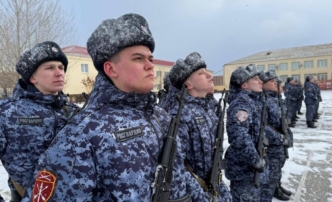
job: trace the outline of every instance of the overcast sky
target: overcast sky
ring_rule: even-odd
[[[138,13],[146,18],[155,41],[156,47],[153,54],[156,59],[175,61],[180,58],[185,58],[190,52],[198,51],[206,62],[209,69],[214,71],[216,75],[221,75],[223,64],[263,51],[285,48],[319,44],[332,43],[332,0],[210,0],[169,0],[165,1],[147,0],[61,0],[61,4],[67,9],[72,9],[75,14],[75,21],[77,33],[77,39],[72,45],[86,46],[86,41],[96,27],[104,20],[110,18],[116,18],[127,13]]]

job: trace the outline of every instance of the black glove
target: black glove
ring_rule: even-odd
[[[262,173],[264,171],[265,163],[266,163],[264,159],[261,158],[258,163],[253,166],[255,169],[256,170],[260,173]]]

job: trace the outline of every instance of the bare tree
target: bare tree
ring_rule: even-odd
[[[36,44],[45,41],[54,41],[60,45],[67,44],[75,38],[74,20],[74,16],[73,12],[66,12],[61,8],[59,0],[1,0],[0,3],[0,60],[0,88],[4,90],[9,88],[13,88],[19,76],[16,72],[15,67],[16,64],[24,50],[31,47]]]
[[[89,76],[86,77],[86,78],[81,81],[81,82],[85,88],[86,89],[86,93],[89,94],[90,94],[94,85],[95,80],[91,77]]]

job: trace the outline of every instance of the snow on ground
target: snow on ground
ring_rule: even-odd
[[[292,191],[291,201],[298,202],[332,202],[332,131],[332,91],[322,91],[322,95],[323,101],[320,105],[319,112],[322,114],[316,125],[319,126],[315,129],[308,129],[306,125],[305,114],[305,104],[303,102],[301,110],[305,115],[299,115],[300,118],[296,125],[292,130],[294,134],[294,147],[288,150],[290,158],[286,161],[283,171],[282,183],[284,187]],[[9,190],[7,184],[8,175],[0,162],[0,193],[6,201],[9,201]],[[225,134],[224,148],[228,148],[227,134]],[[219,100],[221,93],[215,94],[215,98]],[[229,185],[229,181],[224,177],[226,184]],[[278,202],[280,201],[274,198],[272,202]]]

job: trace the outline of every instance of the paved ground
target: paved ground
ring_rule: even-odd
[[[306,126],[305,115],[299,116],[301,117],[295,128],[293,129],[295,142],[294,149],[290,149],[290,158],[285,167],[285,173],[287,173],[282,180],[284,185],[293,190],[292,201],[297,202],[332,202],[332,122],[332,109],[331,100],[326,100],[320,108],[321,117],[317,123],[317,129],[308,129]],[[301,111],[305,112],[305,109]]]

